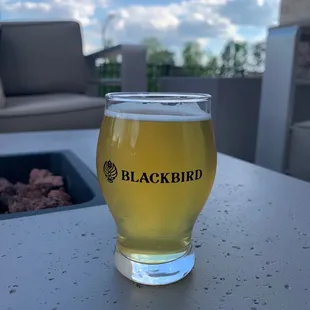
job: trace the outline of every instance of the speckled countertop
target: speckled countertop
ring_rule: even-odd
[[[196,225],[193,237],[197,256],[196,266],[192,274],[180,282],[164,287],[148,287],[134,284],[120,275],[113,267],[113,250],[115,242],[115,229],[113,221],[106,206],[101,206],[79,210],[59,212],[36,216],[0,221],[0,310],[107,310],[118,309],[189,310],[202,309],[247,310],[272,309],[302,310],[310,309],[310,184],[287,177],[223,155],[219,155],[217,176],[213,192]],[[89,131],[0,135],[1,154],[41,150],[72,149],[94,172],[97,131]]]

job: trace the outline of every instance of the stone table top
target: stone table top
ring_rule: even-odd
[[[210,198],[196,223],[193,235],[193,242],[196,248],[196,265],[192,273],[180,282],[165,287],[151,287],[136,285],[119,274],[113,266],[113,251],[116,239],[115,225],[106,206],[59,212],[0,221],[0,309],[11,310],[113,310],[132,309],[169,310],[222,309],[226,310],[293,309],[310,309],[310,188],[309,184],[224,155],[219,154],[216,181]],[[0,135],[1,154],[48,150],[71,149],[95,172],[96,130],[11,134]]]

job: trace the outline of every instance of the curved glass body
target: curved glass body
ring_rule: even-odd
[[[174,282],[185,276],[194,267],[194,254],[191,244],[191,233],[196,220],[207,200],[213,184],[216,170],[216,150],[212,125],[210,96],[202,94],[140,93],[112,93],[107,95],[107,105],[99,136],[97,148],[97,174],[102,191],[116,224],[118,232],[118,241],[115,254],[116,267],[125,276],[137,282],[156,285]]]

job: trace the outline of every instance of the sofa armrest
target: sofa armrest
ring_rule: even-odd
[[[121,86],[121,90],[125,92],[137,91],[139,92],[146,91],[147,87],[147,76],[146,53],[146,48],[142,45],[131,45],[123,44],[95,52],[86,56],[85,57],[89,71],[89,80],[90,84],[113,85],[117,85]],[[99,58],[104,58],[110,56],[115,56],[117,55],[121,55],[122,62],[121,63],[121,73],[119,79],[101,79],[98,76],[96,66],[96,60]],[[94,91],[97,88],[93,88]]]

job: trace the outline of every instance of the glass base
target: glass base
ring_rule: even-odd
[[[173,283],[178,281],[182,279],[188,275],[194,267],[195,261],[195,256],[192,245],[189,249],[185,254],[179,258],[175,260],[166,263],[154,264],[147,264],[134,261],[130,260],[119,251],[116,246],[114,257],[116,267],[119,272],[127,278],[137,283],[148,285],[165,285]]]

